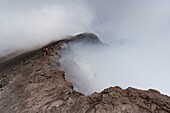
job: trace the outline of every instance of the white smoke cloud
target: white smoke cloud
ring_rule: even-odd
[[[168,83],[170,71],[169,73],[170,64],[169,60],[170,54],[170,31],[169,33],[170,25],[170,0],[119,0],[120,1],[114,0],[76,0],[72,1],[66,0],[49,0],[51,1],[43,0],[0,0],[0,56],[2,56],[15,51],[16,50],[27,49],[48,43],[53,40],[58,40],[67,35],[73,35],[82,32],[90,31],[95,33],[111,46],[109,48],[105,49],[94,47],[88,51],[82,48],[74,49],[63,56],[62,63],[63,67],[69,63],[72,67],[63,68],[70,73],[75,73],[73,77],[66,76],[67,78],[74,82],[75,78],[77,80],[75,88],[80,88],[78,90],[88,94],[94,91],[100,91],[104,88],[109,86],[118,85],[124,87],[132,86],[144,89],[155,88],[166,94],[170,94],[169,83]],[[76,70],[72,68],[76,66]],[[79,83],[83,83],[81,87]],[[72,59],[69,59],[72,54]],[[76,74],[80,72],[80,75]],[[69,53],[75,51],[77,52]]]
[[[170,61],[168,60],[170,55],[169,53],[167,53],[166,47],[169,46],[170,41],[166,43],[157,40],[153,41],[152,40],[152,44],[164,44],[164,47],[152,46],[156,48],[143,47],[145,43],[134,42],[123,40],[115,41],[115,42],[109,46],[103,47],[94,44],[86,46],[80,43],[71,45],[71,49],[66,50],[62,53],[62,57],[60,60],[61,66],[66,73],[66,79],[73,83],[75,90],[83,93],[87,95],[92,93],[101,91],[105,88],[112,86],[121,86],[122,88],[133,87],[147,90],[151,88],[154,89],[158,89],[162,93],[170,95],[169,85]]]
[[[67,73],[67,71],[71,67],[74,69],[71,73],[72,78],[79,78],[79,82],[77,82],[73,79],[68,79],[75,85],[75,89],[86,94],[90,94],[95,91],[100,91],[107,87],[118,85],[124,88],[126,88],[130,86],[142,89],[146,89],[153,88],[158,90],[165,94],[170,94],[169,82],[170,66],[169,58],[170,54],[170,45],[169,47],[170,39],[169,40],[170,34],[168,30],[170,26],[169,16],[170,8],[169,9],[170,2],[166,0],[142,1],[130,0],[132,1],[98,1],[98,3],[94,2],[87,2],[88,5],[94,13],[95,15],[92,31],[96,32],[105,41],[110,44],[111,47],[103,50],[96,47],[96,48],[85,50],[84,47],[75,48],[66,54],[65,53],[61,63],[62,65],[64,61],[71,61],[79,67],[77,72],[74,67],[70,62],[70,66],[64,66],[69,64],[66,63],[63,67]],[[72,55],[77,57],[70,58],[65,57]],[[89,76],[92,78],[89,80]]]
[[[41,45],[49,43],[52,40],[58,40],[62,38],[67,35],[73,35],[80,32],[85,31],[87,27],[88,28],[91,23],[93,19],[91,12],[87,9],[86,10],[85,5],[78,1],[73,2],[69,1],[62,2],[61,0],[48,2],[49,1],[43,0],[28,0],[30,1],[22,0],[1,0],[0,3],[0,16],[1,14],[0,23],[0,54],[1,56],[13,51],[23,49],[29,49],[33,46]]]

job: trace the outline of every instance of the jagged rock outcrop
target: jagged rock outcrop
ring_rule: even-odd
[[[74,38],[80,41],[82,38],[86,40],[86,37],[94,37],[98,37],[95,35],[86,33],[78,35],[69,39],[61,40],[46,46],[49,48],[49,55],[43,55],[43,48],[38,49],[11,59],[0,64],[0,113],[170,113],[170,97],[161,94],[157,91],[152,89],[146,91],[130,88],[124,90],[119,87],[111,87],[105,90],[100,93],[93,93],[92,95],[86,96],[80,93],[73,90],[72,84],[65,80],[65,76],[64,72],[60,69],[60,65],[58,61],[60,57],[60,52],[64,46],[66,44],[70,41],[74,41]],[[101,43],[99,39],[97,38],[92,41]],[[88,39],[88,41],[92,39],[91,38]]]

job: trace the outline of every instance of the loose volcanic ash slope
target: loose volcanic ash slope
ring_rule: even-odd
[[[45,56],[43,54],[43,48],[38,49],[11,59],[0,64],[0,113],[170,113],[170,97],[161,94],[157,91],[151,89],[147,91],[139,90],[132,88],[128,88],[124,90],[119,87],[111,87],[105,90],[100,93],[93,93],[92,95],[86,96],[80,93],[73,90],[73,85],[65,79],[65,74],[60,68],[59,60],[61,56],[60,57],[60,52],[68,48],[64,48],[68,43],[72,42],[83,41],[87,39],[87,41],[91,40],[101,43],[97,38],[93,40],[95,35],[86,33],[75,36],[68,39],[58,41],[45,46],[49,48],[49,54]]]

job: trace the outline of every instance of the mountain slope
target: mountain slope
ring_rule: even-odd
[[[58,41],[45,46],[49,48],[49,54],[44,56],[43,47],[35,50],[18,56],[7,61],[1,62],[0,67],[0,113],[170,113],[170,97],[160,94],[158,91],[150,89],[151,90],[146,91],[130,88],[124,90],[119,87],[113,87],[106,89],[100,93],[94,93],[90,96],[86,96],[73,90],[73,85],[65,80],[65,76],[64,72],[60,69],[60,65],[58,61],[60,57],[60,51],[66,48],[63,46],[73,42],[82,41],[88,42],[97,43],[102,44],[95,34],[86,33],[75,36],[73,36],[67,39]]]

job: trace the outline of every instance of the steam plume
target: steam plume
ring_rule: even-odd
[[[0,56],[6,55],[17,50],[28,49],[45,44],[53,40],[58,40],[67,35],[73,35],[82,32],[94,32],[107,43],[111,46],[104,49],[94,45],[89,45],[89,48],[93,46],[91,50],[86,49],[80,45],[78,49],[73,48],[62,56],[62,65],[65,70],[74,70],[75,75],[71,78],[67,79],[76,79],[82,82],[83,85],[75,88],[87,94],[88,94],[94,91],[99,91],[108,86],[119,85],[125,88],[129,86],[132,86],[144,89],[155,88],[166,94],[170,94],[169,82],[170,54],[169,38],[170,36],[169,28],[170,30],[170,1],[168,0],[125,0],[104,0],[76,0],[72,1],[66,0],[49,0],[51,1],[43,0],[0,0]],[[76,66],[77,71],[65,66],[69,61],[71,66]],[[73,55],[73,60],[66,60],[68,56]],[[78,72],[81,75],[77,75]],[[81,85],[78,82],[77,85]]]

